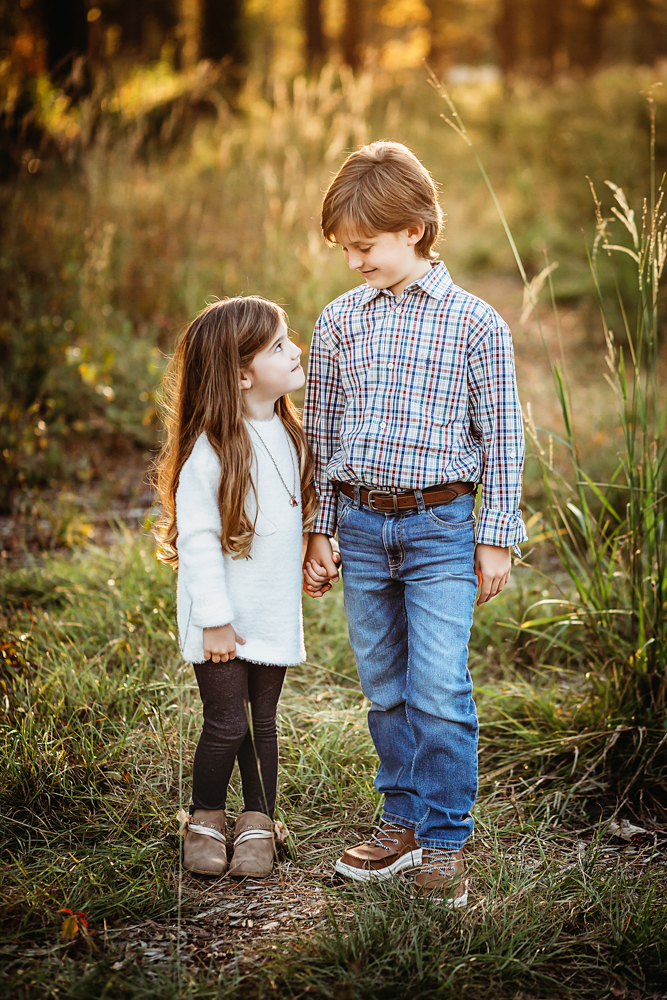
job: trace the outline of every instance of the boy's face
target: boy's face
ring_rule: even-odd
[[[382,233],[371,235],[365,235],[352,231],[342,230],[334,234],[337,243],[341,245],[345,259],[350,269],[359,271],[371,287],[382,289],[388,289],[396,295],[400,295],[407,285],[428,273],[430,269],[430,262],[416,255],[415,247],[423,235],[424,224],[394,233]]]

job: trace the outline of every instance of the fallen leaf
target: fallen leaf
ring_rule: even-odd
[[[63,941],[70,942],[75,938],[79,930],[79,926],[76,919],[73,915],[69,915],[63,922],[61,930],[61,936]]]
[[[627,819],[623,819],[618,823],[612,819],[606,831],[611,835],[619,837],[627,841],[638,835],[648,833],[645,829],[631,824]]]
[[[80,929],[88,932],[88,926],[87,915],[79,910],[74,912],[67,908],[60,908],[57,913],[68,914],[63,921],[61,929],[61,936],[63,941],[68,942],[73,941]]]

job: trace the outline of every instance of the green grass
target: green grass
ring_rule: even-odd
[[[155,559],[146,532],[126,532],[108,550],[89,546],[69,554],[52,553],[2,575],[2,700],[0,808],[3,865],[0,875],[0,953],[10,994],[21,998],[90,997],[404,997],[468,996],[475,997],[600,997],[615,987],[629,996],[657,996],[664,987],[667,963],[665,854],[660,837],[640,836],[638,852],[608,837],[605,825],[619,803],[615,789],[621,773],[660,770],[650,732],[632,758],[631,723],[620,736],[594,723],[585,682],[561,667],[522,653],[515,632],[494,623],[520,617],[546,582],[535,572],[518,566],[511,586],[477,616],[471,652],[482,724],[480,754],[482,783],[472,849],[471,902],[466,914],[450,914],[432,902],[412,900],[409,880],[392,887],[362,888],[331,882],[330,865],[338,849],[377,819],[379,800],[371,784],[376,762],[345,631],[340,589],[305,607],[309,663],[289,671],[281,712],[280,810],[291,834],[283,864],[285,885],[296,902],[322,888],[329,914],[306,935],[286,924],[277,938],[232,944],[226,961],[178,961],[174,951],[158,962],[143,960],[128,928],[141,927],[146,938],[176,932],[179,918],[177,809],[189,796],[189,768],[198,731],[198,700],[190,668],[181,664],[174,640],[174,575]],[[200,889],[185,880],[179,916],[187,937],[205,903]],[[86,913],[91,938],[82,929],[70,943],[63,939],[64,909]],[[636,788],[621,813],[642,807]],[[240,806],[236,783],[228,805],[232,816]],[[648,808],[641,825],[652,830]]]

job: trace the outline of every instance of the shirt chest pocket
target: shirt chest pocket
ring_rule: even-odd
[[[408,391],[413,398],[422,400],[424,393],[429,393],[437,390],[437,386],[442,372],[427,349],[422,348],[409,355],[388,363],[386,375],[395,382],[397,388]]]

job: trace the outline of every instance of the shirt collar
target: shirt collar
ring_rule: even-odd
[[[407,287],[406,291],[418,287],[435,299],[440,300],[444,299],[449,293],[453,285],[453,282],[446,266],[442,261],[437,261],[432,263],[430,271],[420,279]]]
[[[437,300],[442,300],[447,296],[453,284],[451,277],[445,264],[441,261],[432,262],[431,270],[421,278],[407,286],[404,293],[418,288]],[[363,306],[378,297],[385,290],[375,288],[367,284],[366,287],[362,287],[359,294],[358,305]]]

